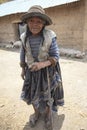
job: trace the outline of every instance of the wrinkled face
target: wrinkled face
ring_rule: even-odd
[[[29,28],[33,35],[37,35],[42,29],[45,23],[43,20],[38,17],[33,17],[27,20],[27,24]]]

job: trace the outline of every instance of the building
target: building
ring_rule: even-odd
[[[87,51],[87,21],[87,0],[61,0],[60,2],[57,0],[49,0],[51,1],[43,0],[38,0],[38,3],[35,3],[36,0],[18,0],[16,1],[8,2],[0,5],[0,43],[5,43],[14,42],[18,40],[19,40],[20,34],[23,30],[24,28],[24,24],[20,21],[20,17],[30,8],[28,7],[34,5],[38,4],[42,6],[50,17],[51,17],[53,21],[53,25],[52,25],[47,28],[50,28],[56,32],[57,34],[58,39],[58,43],[60,47],[76,49],[81,51],[83,52]],[[46,5],[44,4],[45,2],[46,4]]]

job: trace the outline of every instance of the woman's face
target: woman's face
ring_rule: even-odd
[[[27,24],[29,28],[33,35],[37,35],[42,29],[45,23],[43,20],[38,17],[33,17],[27,20]]]

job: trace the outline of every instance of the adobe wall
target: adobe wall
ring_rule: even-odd
[[[85,51],[87,48],[87,21],[87,1],[85,0],[80,0],[80,1],[63,5],[59,6],[53,7],[46,9],[46,13],[51,17],[53,21],[53,25],[52,25],[47,28],[50,28],[55,31],[57,35],[58,41],[59,46],[67,48],[80,49],[78,50]],[[12,15],[0,18],[0,42],[9,42],[18,40],[18,24],[15,24],[21,21],[20,20],[20,16],[23,14],[16,14]]]
[[[18,24],[15,24],[19,22],[19,20],[20,16],[17,14],[13,15],[7,16],[0,18],[0,43],[7,43],[12,41],[13,42],[17,40],[18,40],[18,30],[17,32],[18,28]]]
[[[86,51],[87,53],[87,0],[84,0],[85,9],[85,13],[84,26],[83,39],[83,51]]]
[[[49,14],[51,17],[53,21],[53,25],[50,26],[50,28],[54,30],[57,34],[58,40],[58,42],[61,47],[65,47],[65,48],[69,47],[70,48],[82,50],[83,46],[83,35],[84,27],[83,29],[84,25],[84,2],[80,1],[81,2],[76,2],[60,6],[58,6],[54,8],[48,8],[50,9],[46,10],[47,14]]]

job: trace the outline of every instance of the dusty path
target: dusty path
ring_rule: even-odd
[[[8,51],[0,50],[0,130],[45,130],[43,120],[40,120],[35,128],[31,129],[28,123],[29,117],[33,112],[32,106],[27,106],[24,102],[20,100],[20,95],[23,81],[22,80],[20,76],[21,68],[20,70],[19,63],[19,53]],[[62,74],[64,87],[65,95],[65,105],[64,107],[60,107],[58,113],[54,113],[54,130],[87,130],[87,62],[77,61],[66,59],[60,59]]]

